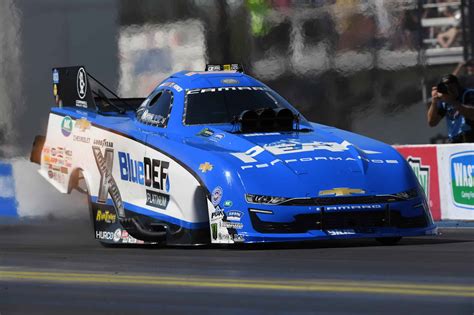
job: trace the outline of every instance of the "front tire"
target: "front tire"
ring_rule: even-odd
[[[383,245],[388,246],[392,246],[397,244],[403,238],[401,237],[382,237],[380,238],[376,238],[375,240]]]

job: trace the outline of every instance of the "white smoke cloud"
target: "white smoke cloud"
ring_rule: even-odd
[[[21,51],[20,42],[20,20],[18,11],[13,0],[4,0],[0,2],[0,97],[0,156],[12,153],[10,149],[4,145],[14,143],[15,137],[13,122],[14,112],[18,110],[19,95],[21,95],[21,76],[20,55]]]

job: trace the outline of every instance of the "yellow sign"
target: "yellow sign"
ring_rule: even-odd
[[[80,129],[81,131],[85,131],[91,127],[91,122],[89,121],[85,118],[80,118],[82,119],[76,120],[75,127]]]
[[[322,196],[334,195],[337,196],[349,196],[355,194],[365,194],[365,191],[361,189],[343,188],[333,188],[335,189],[327,190],[323,190],[319,192],[319,195]]]
[[[200,164],[199,169],[203,173],[208,172],[206,171],[211,171],[213,169],[213,165],[208,162],[204,162],[206,163]]]
[[[108,223],[115,223],[116,221],[116,214],[111,212],[107,210],[106,211],[98,210],[96,216],[96,222],[100,222],[102,221]]]

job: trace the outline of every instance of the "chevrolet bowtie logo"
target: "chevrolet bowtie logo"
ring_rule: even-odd
[[[365,191],[361,189],[343,188],[333,188],[335,189],[327,190],[323,190],[319,192],[319,196],[326,196],[330,195],[341,196],[349,196],[355,194],[365,194]]]
[[[89,121],[85,118],[80,118],[82,119],[76,120],[75,127],[79,128],[81,131],[85,131],[91,127],[91,122]]]
[[[213,165],[208,162],[204,162],[206,163],[200,164],[199,169],[203,173],[208,172],[206,171],[211,171],[213,169]]]

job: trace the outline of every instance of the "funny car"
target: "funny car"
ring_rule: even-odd
[[[308,241],[328,239],[373,238],[385,244],[396,244],[402,237],[436,234],[436,227],[433,223],[424,193],[409,165],[397,151],[388,145],[351,132],[308,121],[285,99],[265,84],[245,74],[240,64],[207,65],[205,71],[183,71],[173,74],[157,85],[147,98],[120,98],[81,66],[53,68],[52,73],[55,105],[51,108],[46,135],[35,137],[30,160],[41,165],[39,173],[63,194],[78,188],[87,193],[96,239],[105,244],[150,244],[189,245]]]

